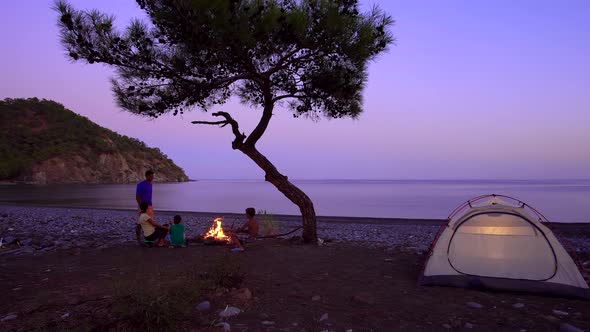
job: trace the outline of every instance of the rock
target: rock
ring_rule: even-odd
[[[251,291],[247,288],[241,288],[233,291],[230,294],[231,297],[239,301],[244,302],[251,300],[252,296]]]
[[[263,321],[262,320],[261,324],[266,326],[270,326],[275,324],[275,322],[273,321],[265,321],[267,320]]]
[[[20,241],[21,245],[26,246],[30,246],[32,244],[32,240],[31,238],[27,238],[25,239],[24,239]]]
[[[64,319],[68,318],[70,315],[70,313],[66,313],[62,315],[61,318]]]
[[[22,247],[19,252],[19,254],[32,254],[36,251],[31,247],[25,246],[27,247]]]
[[[231,327],[229,323],[225,322],[221,322],[217,324],[214,326],[221,327],[222,327],[223,331],[225,332],[229,332],[231,331]]]
[[[467,321],[464,325],[464,328],[468,329],[472,329],[474,326],[474,325],[468,322]]]
[[[227,306],[226,308],[219,313],[219,316],[223,318],[228,318],[239,314],[241,311],[239,308],[231,306]]]
[[[442,327],[446,329],[450,329],[453,327],[449,324],[445,324],[447,323],[443,324],[442,323]]]
[[[15,320],[18,316],[15,314],[10,314],[6,316],[0,320],[0,321],[4,322],[5,321]]]
[[[516,303],[512,305],[513,308],[518,309],[523,308],[525,305],[522,303]]]
[[[552,310],[553,314],[557,315],[558,316],[568,316],[569,314],[568,312],[557,310]]]
[[[314,295],[312,298],[312,301],[320,301],[321,299],[322,298],[318,295]]]
[[[11,244],[16,241],[16,238],[12,236],[7,236],[5,237],[4,238],[3,243],[7,245],[10,244]]]
[[[552,323],[556,323],[559,322],[559,319],[553,316],[549,315],[545,316],[544,315],[544,319]]]
[[[358,303],[370,305],[374,305],[375,303],[375,299],[371,294],[364,292],[359,292],[352,297],[352,300]]]
[[[328,313],[325,313],[320,317],[319,322],[321,322],[327,320],[328,320],[329,316],[328,317]]]
[[[353,329],[348,329],[346,330],[344,331],[346,332],[353,332]]]
[[[465,304],[469,307],[478,309],[483,308],[483,305],[480,304],[476,302],[468,302]]]
[[[204,301],[195,306],[195,309],[198,311],[206,311],[210,310],[211,306],[209,301]]]
[[[576,327],[570,324],[566,323],[561,323],[560,326],[560,331],[569,332],[584,332],[583,330]]]

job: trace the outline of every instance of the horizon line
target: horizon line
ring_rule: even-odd
[[[292,178],[293,181],[590,181],[590,178],[409,178],[405,179],[395,178],[381,178],[377,179],[363,178]],[[192,178],[188,181],[211,180],[234,181],[267,181],[260,178],[198,178],[192,179]]]

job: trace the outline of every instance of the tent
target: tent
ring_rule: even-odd
[[[547,219],[535,209],[517,199],[502,195],[483,195],[470,200],[456,208],[451,214],[432,244],[420,280],[420,284],[521,291],[564,296],[578,297],[590,299],[590,290],[577,265],[550,229]]]

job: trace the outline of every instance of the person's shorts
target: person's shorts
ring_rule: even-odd
[[[255,242],[256,240],[256,238],[246,233],[237,233],[236,236],[242,243],[248,243]]]
[[[165,235],[166,237],[168,231],[166,229],[157,227],[153,233],[145,238],[145,240],[150,241],[154,241],[165,238]]]

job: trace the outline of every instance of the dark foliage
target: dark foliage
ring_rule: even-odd
[[[115,66],[118,76],[113,81],[113,89],[121,106],[134,113],[155,117],[168,112],[176,114],[194,106],[207,110],[212,105],[225,103],[232,94],[237,94],[244,103],[264,107],[286,99],[295,116],[313,113],[332,117],[357,116],[361,111],[361,94],[366,78],[366,64],[384,50],[393,40],[387,29],[394,21],[376,8],[365,14],[359,13],[357,1],[231,0],[137,0],[138,4],[151,18],[150,24],[134,20],[123,33],[113,28],[113,17],[96,11],[81,11],[73,9],[66,1],[60,0],[56,2],[62,41],[70,58],[91,63],[104,63]]]
[[[168,159],[169,163],[174,164],[159,149],[147,147],[144,143],[136,139],[121,135],[97,125],[86,118],[78,115],[56,102],[33,98],[29,99],[10,99],[0,100],[0,179],[10,179],[18,176],[20,171],[26,169],[33,164],[57,156],[71,156],[76,155],[83,156],[91,160],[102,153],[129,152],[142,155],[146,159]]]

